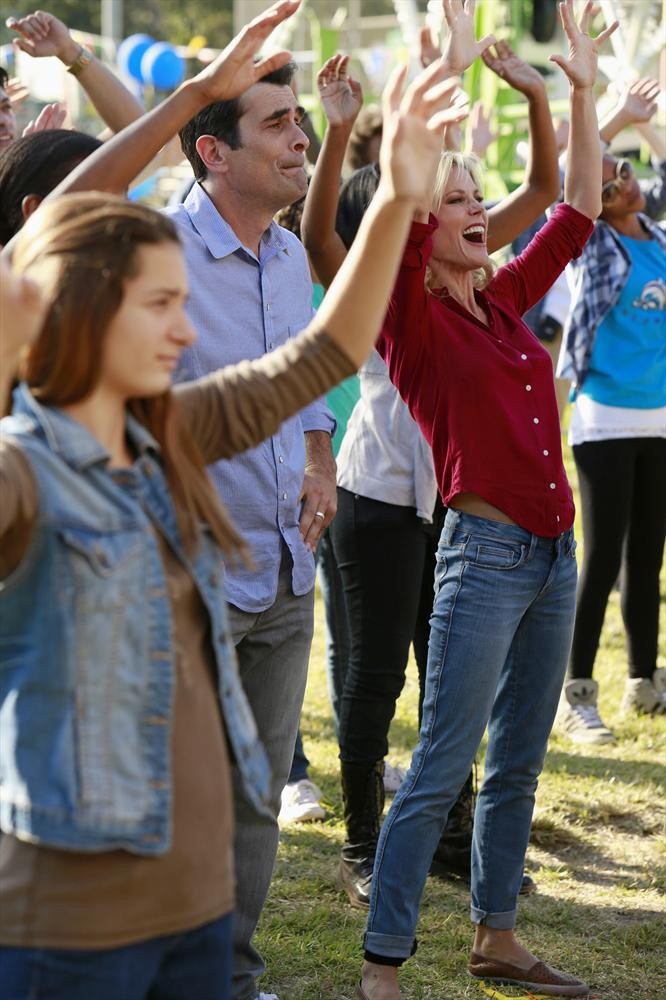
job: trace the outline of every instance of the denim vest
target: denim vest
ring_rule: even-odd
[[[23,385],[16,391],[13,415],[0,422],[0,432],[20,445],[37,482],[39,510],[29,548],[17,569],[0,584],[0,829],[24,839],[75,851],[104,851],[121,848],[146,856],[167,852],[172,840],[171,739],[175,675],[171,612],[164,570],[151,522],[155,524],[193,577],[210,618],[210,633],[217,668],[219,701],[232,751],[248,798],[259,812],[267,812],[269,768],[238,674],[235,652],[228,629],[221,551],[205,529],[195,556],[190,561],[182,547],[171,498],[155,440],[129,415],[126,428],[138,457],[131,468],[109,473],[107,451],[86,429],[57,409],[40,405]]]

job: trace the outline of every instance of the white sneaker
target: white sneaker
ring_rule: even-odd
[[[576,679],[565,683],[556,720],[557,727],[575,743],[594,745],[610,744],[616,742],[615,737],[600,718],[597,705],[598,685],[593,679]]]
[[[383,779],[384,789],[386,794],[396,794],[406,775],[406,770],[398,765],[394,765],[385,760],[384,765],[384,774]]]
[[[666,713],[666,668],[659,668],[653,674],[652,679],[646,678],[628,678],[625,685],[625,690],[621,706],[621,713],[626,714],[649,714],[654,715]]]
[[[301,779],[300,781],[289,783],[284,787],[281,796],[281,807],[278,819],[280,825],[313,821],[319,821],[325,819],[325,812],[320,803],[322,792],[310,779]],[[269,999],[271,995],[266,995]]]
[[[280,1000],[276,994],[268,994],[263,992],[258,995],[257,1000]]]

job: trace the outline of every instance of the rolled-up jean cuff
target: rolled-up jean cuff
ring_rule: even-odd
[[[366,955],[370,954],[376,957],[381,957],[389,960],[396,959],[389,964],[401,964],[416,952],[416,940],[410,937],[396,936],[370,932],[366,932],[364,936],[363,945]]]
[[[472,906],[471,909],[471,919],[473,923],[483,925],[494,929],[503,930],[509,930],[514,928],[516,924],[517,911],[515,910],[496,913],[488,912]]]

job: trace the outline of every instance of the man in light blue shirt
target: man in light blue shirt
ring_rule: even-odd
[[[233,1000],[256,1000],[256,979],[265,966],[251,941],[269,886],[277,847],[280,794],[288,776],[303,697],[313,628],[314,547],[336,511],[335,466],[330,445],[335,421],[322,400],[283,424],[277,434],[252,451],[215,465],[210,471],[220,496],[250,545],[255,564],[253,572],[241,566],[227,566],[226,591],[242,680],[273,769],[272,821],[255,813],[239,792],[235,794],[237,895],[235,917]],[[185,353],[180,378],[195,378],[222,366],[271,352],[307,325],[312,315],[312,291],[305,251],[297,238],[271,221],[278,210],[303,196],[307,187],[304,164],[308,141],[299,124],[302,112],[289,85],[294,68],[292,64],[261,80],[237,99],[208,106],[181,131],[181,142],[198,180],[183,205],[169,210],[183,241],[191,290],[188,312],[198,333],[197,343]]]

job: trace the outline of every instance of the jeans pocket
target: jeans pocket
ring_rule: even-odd
[[[468,563],[481,568],[495,570],[512,570],[517,568],[524,562],[526,555],[526,546],[519,543],[503,542],[499,540],[476,540],[472,539],[468,543],[465,550],[465,556]]]

